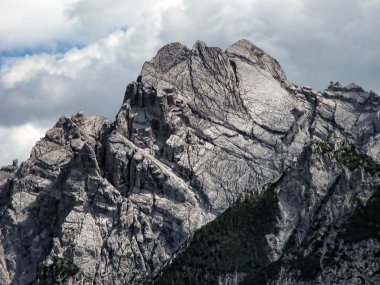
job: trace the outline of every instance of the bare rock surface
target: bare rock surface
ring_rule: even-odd
[[[137,81],[127,86],[123,102],[114,122],[101,117],[89,116],[79,113],[70,118],[62,117],[34,147],[27,161],[0,169],[0,284],[142,284],[157,275],[162,268],[193,235],[195,231],[212,220],[247,195],[259,194],[263,186],[276,181],[286,173],[286,178],[279,194],[283,218],[279,223],[281,231],[271,238],[271,261],[279,260],[288,240],[295,235],[299,244],[305,238],[317,215],[321,215],[326,233],[333,234],[331,227],[351,215],[360,201],[365,204],[374,192],[379,178],[372,175],[370,180],[362,170],[352,171],[339,167],[324,156],[310,156],[302,160],[311,142],[329,142],[328,149],[350,144],[376,162],[380,163],[380,96],[353,84],[344,87],[334,82],[323,92],[297,86],[287,81],[284,73],[277,61],[247,40],[240,40],[224,51],[199,41],[190,49],[177,42],[164,46],[151,61],[146,62]],[[219,278],[222,284],[242,283],[245,274],[231,272]],[[360,254],[380,246],[377,240],[359,247]],[[321,272],[318,280],[332,280],[332,271]],[[349,254],[358,249],[354,246],[345,248]],[[277,278],[294,280],[285,273]]]

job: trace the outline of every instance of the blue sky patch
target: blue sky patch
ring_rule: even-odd
[[[69,50],[73,48],[77,48],[80,49],[84,47],[84,46],[85,45],[72,42],[60,42],[45,46],[41,46],[30,48],[15,49],[9,50],[0,51],[0,62],[2,58],[16,58],[23,57],[27,55],[36,55],[44,53],[49,54],[63,54],[67,52]]]

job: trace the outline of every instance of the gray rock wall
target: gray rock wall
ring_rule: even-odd
[[[356,85],[342,86],[334,83],[323,93],[289,83],[278,62],[248,41],[240,40],[225,51],[197,42],[191,50],[178,43],[165,45],[152,60],[145,63],[138,81],[128,85],[123,102],[114,122],[98,117],[88,117],[81,113],[69,118],[62,117],[33,148],[29,159],[20,165],[0,169],[0,284],[32,284],[61,282],[67,284],[139,284],[155,275],[196,230],[213,219],[246,194],[258,193],[259,187],[274,181],[300,161],[300,156],[311,140],[351,143],[380,163],[380,97],[372,92],[366,92]],[[358,194],[364,202],[371,193],[365,188],[353,191],[346,185],[364,180],[359,172],[351,174],[341,172],[322,158],[314,158],[309,166],[299,165],[299,171],[307,168],[310,173],[294,176],[301,181],[293,181],[280,193],[283,216],[281,235],[273,237],[272,260],[279,257],[287,240],[294,232],[300,241],[305,237],[313,217],[308,213],[315,213],[320,201],[334,183],[338,194],[320,214],[332,224],[354,206],[344,200]],[[227,276],[220,279],[230,283],[235,277]]]

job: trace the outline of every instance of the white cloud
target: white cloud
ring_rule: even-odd
[[[151,58],[162,43],[157,38],[159,27],[156,23],[160,21],[159,15],[140,23],[134,27],[127,30],[117,30],[103,38],[80,49],[74,48],[62,54],[49,54],[45,53],[34,55],[29,55],[15,59],[12,65],[8,68],[3,68],[0,72],[0,112],[2,116],[0,124],[19,124],[31,121],[36,121],[56,118],[63,114],[68,115],[82,109],[89,114],[97,114],[104,115],[112,119],[120,106],[126,84],[136,79],[144,61]],[[140,33],[143,29],[146,33]]]
[[[36,141],[43,137],[45,132],[47,128],[28,123],[24,125],[16,127],[6,127],[0,126],[0,166],[8,165],[12,163],[13,159],[19,159],[19,161],[23,161],[29,157],[31,149]]]
[[[45,45],[51,45],[58,40],[66,39],[74,28],[75,22],[70,20],[65,14],[65,9],[74,0],[50,0],[48,1],[0,0],[0,50],[22,49]]]
[[[63,53],[48,54],[44,53],[31,55],[10,59],[8,64],[0,70],[0,147],[2,151],[0,159],[0,164],[9,163],[15,157],[25,159],[37,137],[32,135],[28,136],[23,135],[24,131],[41,124],[51,126],[62,114],[69,115],[83,109],[88,114],[98,114],[113,118],[121,104],[125,87],[128,82],[135,80],[138,75],[143,62],[153,56],[162,43],[157,36],[160,28],[161,14],[154,12],[165,9],[165,5],[169,5],[170,1],[157,5],[152,2],[150,8],[145,10],[146,15],[126,30],[122,29],[117,29],[103,37],[98,39],[82,48],[73,48]],[[18,147],[8,152],[9,146],[19,140]],[[37,134],[32,130],[29,134]]]
[[[374,74],[380,70],[380,37],[377,30],[380,25],[380,17],[376,16],[380,10],[380,1],[341,0],[331,1],[323,0],[317,1],[290,0],[286,1],[272,0],[263,1],[227,0],[211,1],[194,0],[184,2],[181,8],[173,8],[165,11],[163,26],[160,36],[165,42],[178,41],[191,45],[199,38],[211,45],[226,47],[240,38],[247,38],[279,60],[290,80],[319,89],[325,88],[330,80],[339,80],[346,84],[355,81],[368,89],[380,90],[380,84]]]
[[[25,50],[23,49],[40,50],[59,50],[59,45],[87,45],[97,41],[118,29],[127,29],[140,26],[144,26],[144,22],[160,21],[161,11],[166,8],[175,5],[180,5],[181,0],[163,0],[159,1],[149,0],[132,1],[118,0],[52,0],[46,1],[30,0],[26,1],[22,0],[0,0],[0,51]]]
[[[126,33],[122,31],[115,31],[115,32],[93,44],[80,49],[75,48],[71,49],[64,54],[49,54],[45,53],[36,55],[28,55],[15,61],[10,69],[4,70],[2,75],[1,82],[6,89],[11,89],[23,84],[29,83],[30,81],[47,74],[65,77],[75,79],[88,68],[92,68],[97,65],[105,65],[116,61],[116,51],[127,37]]]
[[[76,2],[67,9],[67,14],[69,18],[74,20],[77,24],[77,34],[88,41],[91,41],[100,37],[104,36],[115,29],[135,27],[145,22],[154,20],[159,21],[161,10],[171,6],[180,5],[181,0],[163,0],[159,1],[145,0],[136,1],[114,0],[84,0]]]

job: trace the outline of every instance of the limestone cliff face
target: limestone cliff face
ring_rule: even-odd
[[[1,168],[0,174],[0,284],[140,284],[160,275],[160,270],[186,248],[195,231],[246,197],[262,196],[270,183],[281,180],[275,187],[279,211],[275,232],[265,233],[268,261],[279,263],[292,258],[287,252],[290,243],[299,247],[312,231],[320,232],[323,242],[314,247],[319,259],[329,243],[338,244],[339,239],[329,238],[348,221],[360,205],[365,206],[380,186],[377,164],[380,160],[380,97],[353,84],[344,87],[335,82],[325,92],[317,92],[308,87],[299,87],[289,82],[277,61],[246,40],[240,40],[225,51],[197,42],[191,50],[177,42],[164,46],[152,60],[145,63],[138,80],[128,85],[123,102],[114,122],[100,117],[88,117],[81,113],[68,118],[62,117],[33,148],[29,159],[21,164]],[[344,249],[352,260],[345,263],[347,268],[361,261],[366,253],[380,248],[378,239],[365,239],[359,244],[349,244]],[[283,265],[270,282],[298,282],[299,270],[296,266],[287,269]],[[242,283],[249,272],[226,272],[218,277],[220,284]],[[327,282],[345,274],[342,268],[323,269],[312,277]],[[379,254],[371,256],[370,272],[362,273],[368,280],[379,271]],[[355,162],[346,161],[349,154],[355,158]]]

